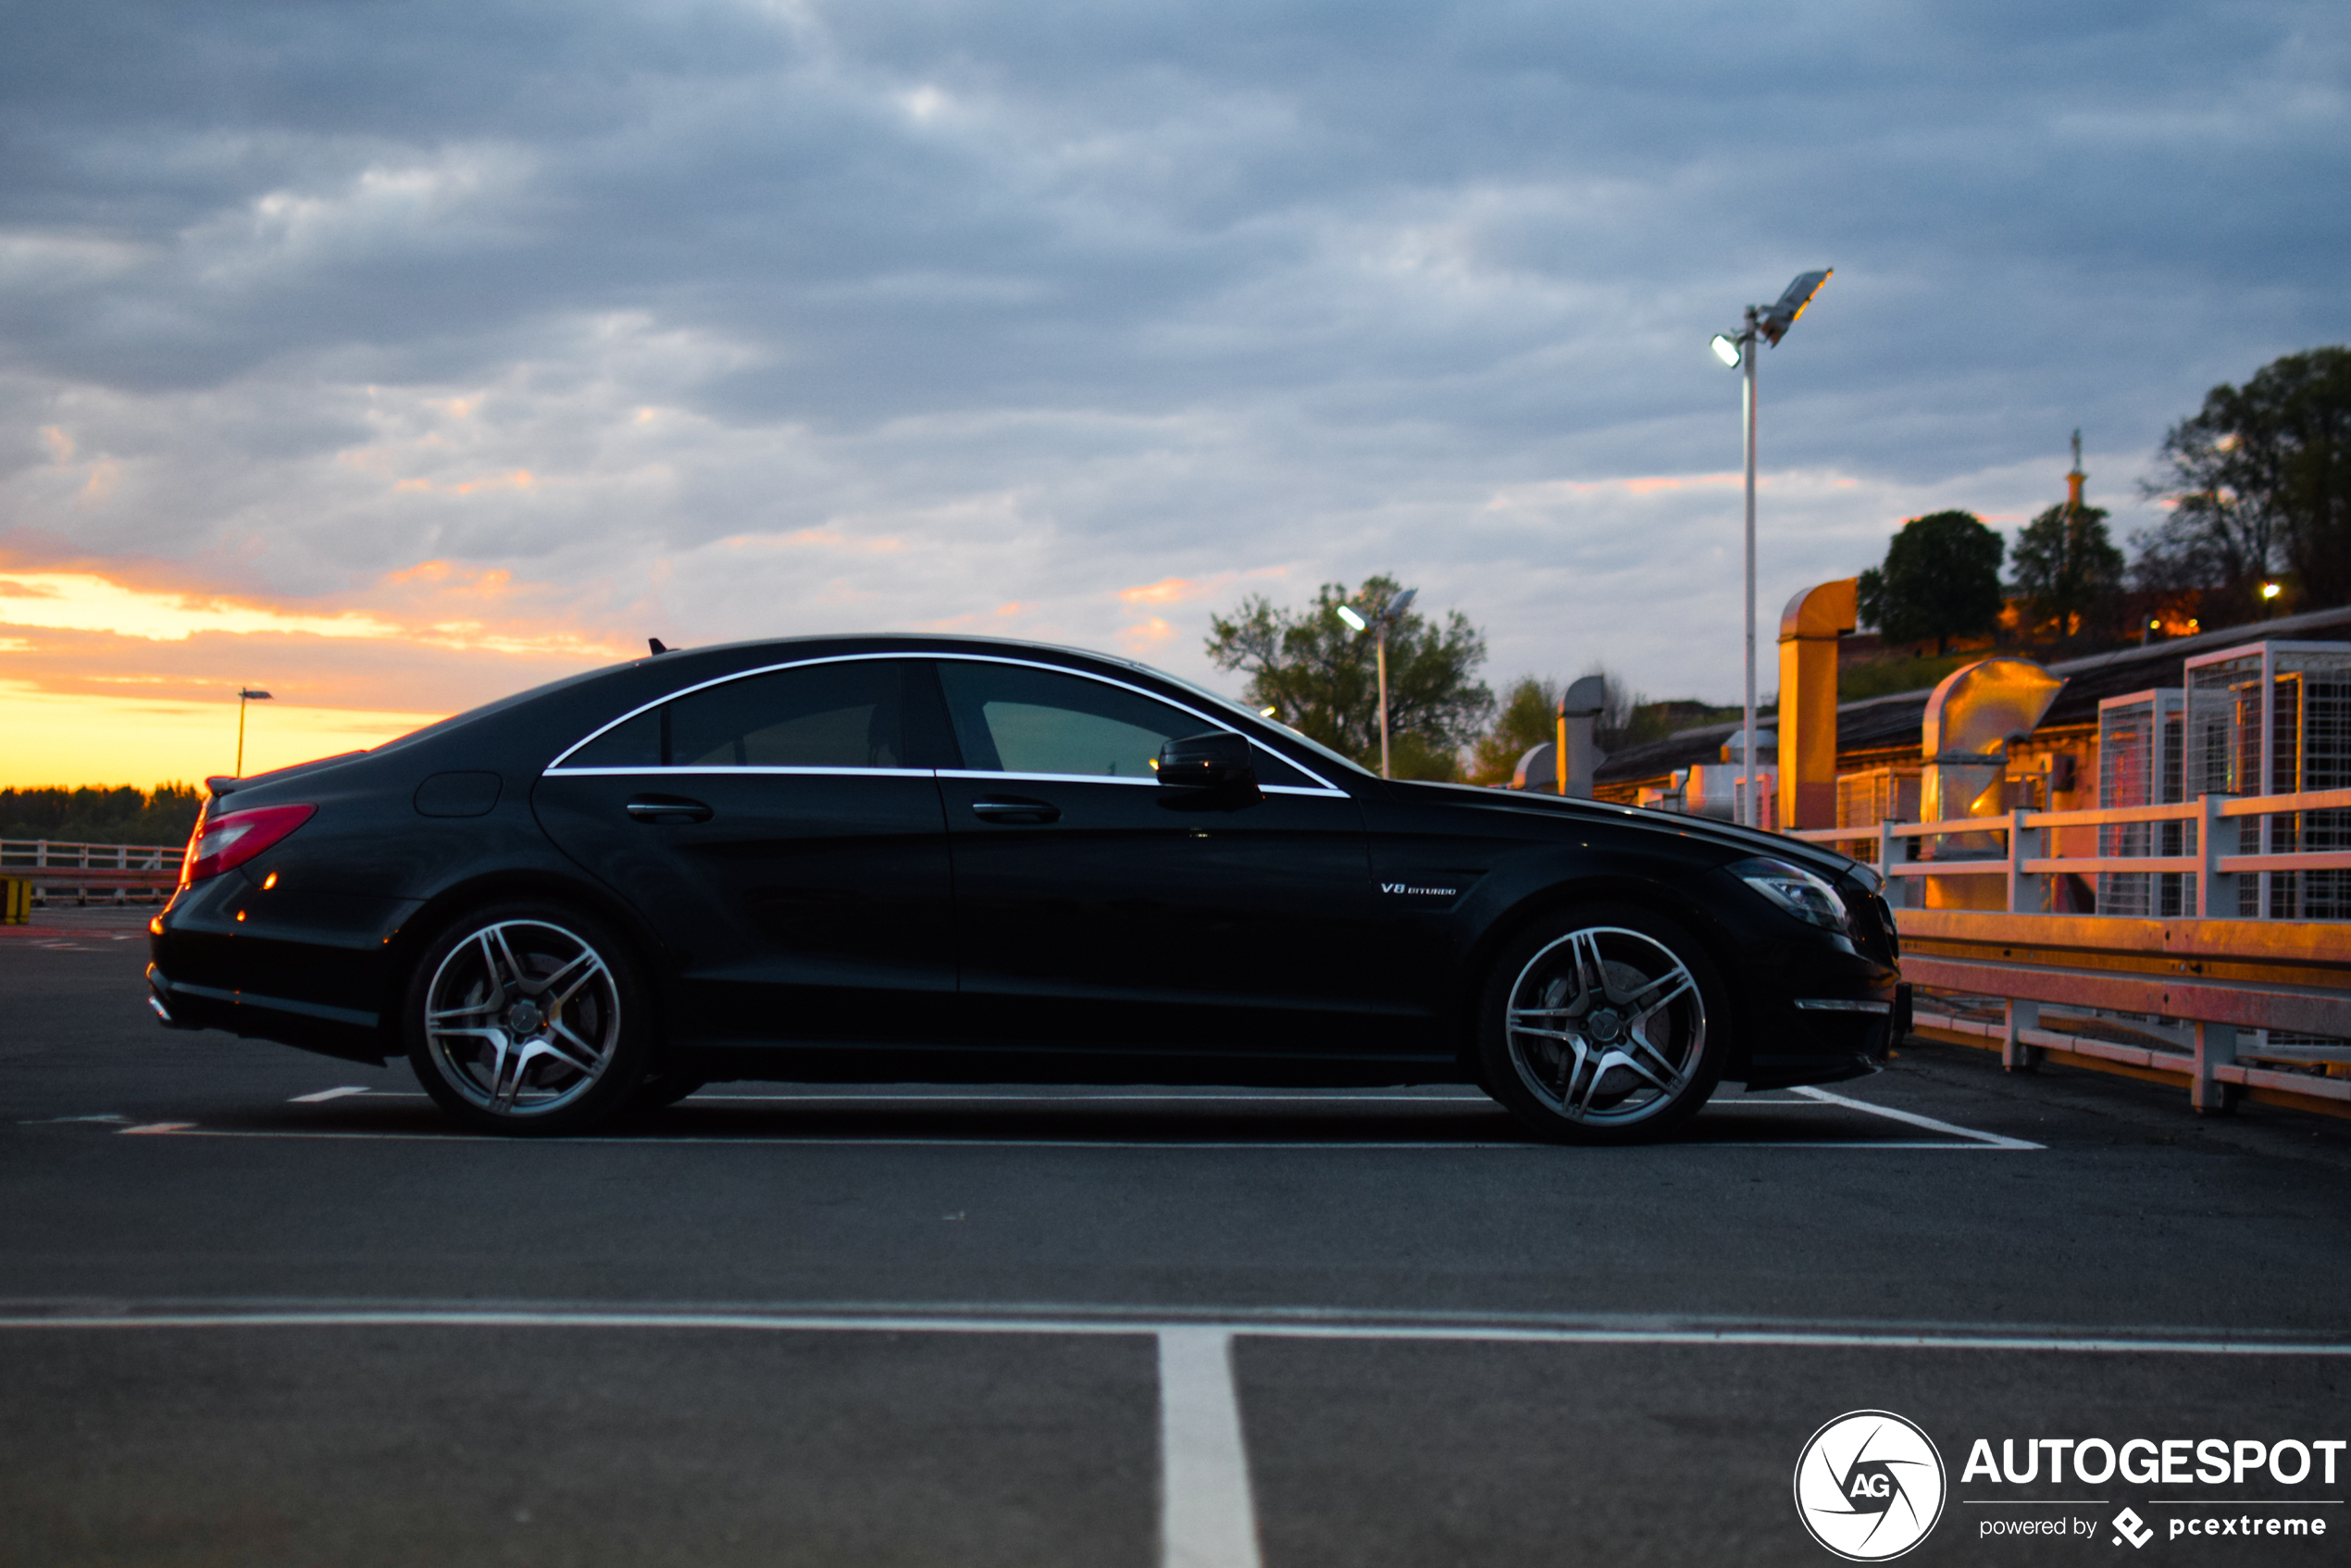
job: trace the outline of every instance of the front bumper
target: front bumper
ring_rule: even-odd
[[[1754,1091],[1844,1080],[1872,1074],[1888,1061],[1893,1044],[1909,1027],[1909,993],[1895,968],[1849,951],[1773,944],[1773,951],[1754,954],[1745,966],[1752,1005],[1747,1029],[1747,1049],[1735,1054],[1724,1075]]]

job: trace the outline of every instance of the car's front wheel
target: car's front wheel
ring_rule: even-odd
[[[424,952],[407,989],[403,1020],[411,1063],[427,1092],[454,1118],[479,1130],[508,1134],[564,1134],[588,1130],[622,1106],[644,1076],[651,1030],[644,987],[627,948],[592,918],[565,907],[531,902],[490,906],[454,923]]]
[[[1477,1041],[1484,1082],[1521,1120],[1547,1137],[1580,1142],[1622,1143],[1657,1139],[1686,1122],[1707,1101],[1719,1081],[1726,1049],[1727,995],[1706,951],[1675,924],[1642,908],[1592,906],[1541,920],[1507,947],[1490,972],[1481,1000]]]

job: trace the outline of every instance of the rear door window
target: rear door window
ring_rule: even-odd
[[[690,691],[609,729],[565,759],[565,767],[790,768],[926,768],[952,765],[930,672],[921,660],[840,660],[752,674]]]

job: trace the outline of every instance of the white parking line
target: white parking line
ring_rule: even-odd
[[[1259,1568],[1261,1558],[1242,1426],[1231,1362],[1232,1334],[1213,1326],[1170,1326],[1157,1330],[1161,1430],[1162,1562],[1163,1568]]]
[[[0,1317],[0,1331],[332,1327],[653,1328],[778,1332],[873,1332],[987,1335],[1153,1336],[1156,1339],[1161,1426],[1162,1568],[1259,1568],[1262,1561],[1238,1392],[1231,1374],[1234,1338],[1547,1345],[2034,1351],[2070,1353],[2351,1358],[2351,1343],[2127,1338],[2104,1329],[2071,1335],[1779,1328],[1748,1330],[1586,1328],[1331,1321],[1154,1322],[1039,1316],[933,1316],[922,1314],[373,1309],[352,1311],[274,1311]]]
[[[1176,1091],[1156,1093],[1000,1094],[698,1094],[682,1102],[698,1104],[747,1102],[826,1104],[1008,1103],[1048,1105],[1069,1103],[1243,1104],[1314,1104],[1413,1103],[1480,1105],[1500,1113],[1501,1105],[1481,1093],[1436,1095],[1367,1094],[1195,1094]]]
[[[1309,1151],[1334,1152],[1418,1151],[1538,1151],[1566,1157],[1574,1149],[1537,1139],[1365,1139],[1339,1134],[1322,1139],[997,1138],[938,1136],[850,1136],[585,1135],[523,1142],[490,1135],[453,1132],[205,1128],[193,1123],[165,1123],[119,1129],[122,1133],[164,1134],[181,1138],[345,1141],[442,1141],[500,1149],[550,1149],[614,1145],[653,1148],[692,1145],[859,1148],[1101,1150]],[[1984,1152],[2038,1149],[2042,1146],[1983,1136],[1982,1139],[1685,1139],[1616,1151],[1623,1158],[1642,1151],[1781,1150],[1885,1151]]]
[[[1856,1100],[1817,1088],[1798,1087],[1793,1092],[1821,1102],[1838,1105],[1954,1137],[1972,1140],[1987,1147],[2011,1151],[2042,1151],[2046,1146],[2025,1140],[1964,1127],[1917,1114]]]
[[[2351,1339],[2323,1340],[2206,1336],[2168,1328],[2102,1325],[2021,1332],[1993,1327],[1855,1326],[1832,1321],[1785,1320],[1763,1326],[1646,1327],[1499,1322],[1431,1322],[1364,1313],[1308,1311],[1251,1316],[1246,1309],[1221,1315],[1214,1310],[1155,1318],[1165,1308],[1138,1308],[1127,1316],[1054,1307],[931,1313],[915,1309],[825,1310],[628,1311],[523,1306],[484,1309],[388,1306],[141,1311],[132,1303],[106,1313],[13,1313],[0,1314],[0,1331],[73,1330],[392,1327],[564,1328],[1076,1336],[1155,1336],[1176,1330],[1205,1330],[1234,1338],[1386,1342],[2049,1352],[2077,1354],[2351,1359]]]

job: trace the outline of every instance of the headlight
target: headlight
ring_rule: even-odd
[[[1840,935],[1848,933],[1848,913],[1835,888],[1823,878],[1793,864],[1767,858],[1757,858],[1735,863],[1725,869],[1782,909],[1802,920]]]

